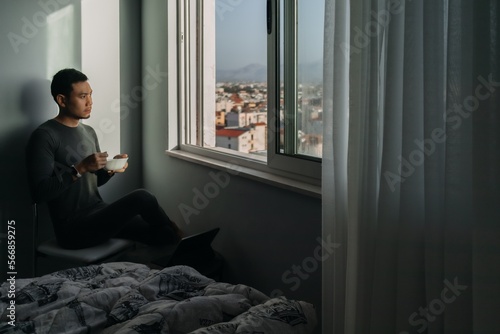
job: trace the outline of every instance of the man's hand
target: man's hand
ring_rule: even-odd
[[[128,166],[128,162],[126,162],[122,169],[121,169],[110,171],[107,172],[111,174],[114,173],[124,173]],[[129,156],[126,154],[120,154],[115,156],[114,155],[114,159],[119,159],[126,158]]]
[[[106,165],[108,155],[107,152],[99,152],[91,155],[87,157],[80,162],[75,167],[79,172],[81,174],[88,172],[95,172],[105,167]]]

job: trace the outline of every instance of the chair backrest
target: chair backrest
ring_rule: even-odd
[[[39,245],[45,241],[53,239],[54,235],[52,223],[49,215],[47,206],[45,204],[33,202],[32,205],[32,220],[33,228],[32,226],[33,234],[33,275],[35,275],[37,271],[38,257],[40,253],[38,250]]]
[[[34,241],[40,242],[40,241],[49,239],[55,236],[52,223],[48,209],[47,205],[43,203],[32,203],[33,227],[33,233]]]
[[[33,228],[32,226],[33,234],[33,267],[32,269],[33,277],[36,277],[37,271],[37,261],[38,255],[37,248],[38,244],[39,220],[39,216],[37,203],[33,203],[32,206],[32,218]]]

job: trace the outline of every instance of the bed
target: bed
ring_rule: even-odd
[[[161,269],[154,269],[142,264],[127,262],[114,262],[73,268],[34,278],[17,279],[15,283],[15,311],[12,306],[13,297],[9,282],[0,285],[0,333],[212,333],[313,333],[317,323],[314,306],[304,301],[289,300],[284,297],[272,298],[249,286],[214,281],[188,266],[174,266]]]

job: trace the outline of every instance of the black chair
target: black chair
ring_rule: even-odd
[[[39,214],[36,202],[33,206],[33,237],[34,243],[33,276],[37,277],[38,256],[53,257],[73,263],[75,265],[83,265],[96,264],[111,261],[116,259],[128,250],[134,247],[135,243],[131,240],[115,238],[110,239],[103,243],[92,247],[74,250],[65,249],[59,246],[54,238],[53,238],[39,242],[38,237]]]

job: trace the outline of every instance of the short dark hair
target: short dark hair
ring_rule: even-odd
[[[55,101],[57,102],[56,97],[60,94],[65,95],[63,96],[69,97],[73,88],[72,85],[74,83],[87,81],[88,77],[83,73],[75,69],[71,68],[67,68],[61,70],[54,75],[52,80],[51,87],[51,93]]]

